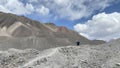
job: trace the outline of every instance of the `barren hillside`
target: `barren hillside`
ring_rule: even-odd
[[[20,49],[33,48],[40,50],[42,50],[54,47],[63,46],[74,45],[76,41],[80,41],[82,45],[83,44],[100,44],[104,43],[104,41],[99,41],[96,43],[94,42],[96,41],[92,41],[78,34],[77,32],[70,30],[67,28],[63,26],[57,26],[54,24],[49,24],[51,23],[45,24],[43,24],[37,21],[32,20],[23,16],[19,16],[12,14],[8,13],[4,13],[0,12],[0,50],[5,50],[9,48],[16,48]]]
[[[0,54],[0,68],[120,68],[120,51],[119,53],[120,47],[120,40],[116,40],[108,43],[96,46],[97,45],[92,46],[88,45],[74,46],[59,47],[55,48],[48,49],[43,51],[39,51],[34,49],[28,49],[22,50],[14,49],[10,49],[7,51],[1,51]]]

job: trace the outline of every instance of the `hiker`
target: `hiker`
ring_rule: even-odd
[[[79,40],[78,42],[77,40],[76,45],[79,46],[80,44]]]

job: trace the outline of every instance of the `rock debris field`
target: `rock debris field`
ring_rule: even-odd
[[[120,68],[120,40],[116,40],[114,41],[99,45],[89,45],[73,46],[73,45],[61,47],[52,48],[41,51],[34,49],[29,49],[21,50],[12,48],[6,51],[0,51],[0,68]]]

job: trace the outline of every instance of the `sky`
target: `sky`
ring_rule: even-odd
[[[111,40],[120,38],[120,0],[0,0],[0,11],[8,13],[18,14],[17,15],[23,16],[23,15],[34,20],[37,20],[43,23],[54,23],[59,26],[65,26],[69,28],[70,29],[77,31],[79,34],[84,36],[88,38],[88,39],[95,40],[95,39],[109,41]]]

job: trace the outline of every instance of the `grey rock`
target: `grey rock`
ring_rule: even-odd
[[[49,49],[46,50],[40,51],[33,49],[17,50],[19,49],[10,49],[7,51],[1,51],[0,54],[0,68],[120,68],[120,40],[117,40],[110,42],[100,45],[96,46],[96,45],[91,46],[89,45],[73,46],[58,47]]]

